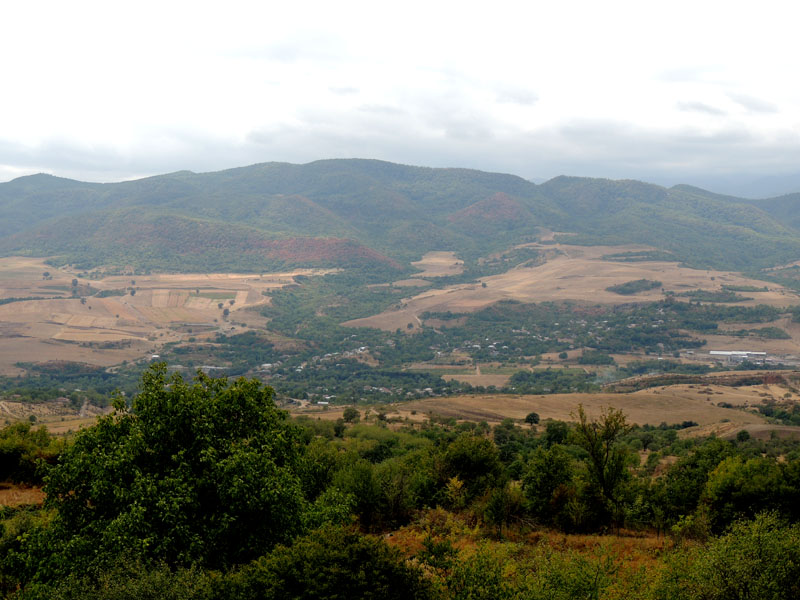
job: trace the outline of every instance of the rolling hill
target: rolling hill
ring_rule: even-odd
[[[87,268],[103,264],[125,264],[144,269],[256,271],[281,266],[356,266],[373,270],[398,269],[431,250],[453,250],[469,261],[535,238],[544,230],[572,233],[569,243],[590,244],[644,243],[669,252],[689,265],[740,270],[766,267],[800,259],[800,220],[792,212],[796,195],[762,202],[716,195],[687,185],[666,188],[641,182],[562,177],[537,185],[516,176],[463,169],[437,169],[400,165],[374,160],[325,160],[303,165],[268,163],[210,173],[179,172],[127,182],[107,184],[86,183],[45,175],[26,176],[0,185],[0,254],[54,257]]]

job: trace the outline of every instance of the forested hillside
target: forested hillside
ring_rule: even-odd
[[[303,165],[269,163],[212,173],[180,172],[123,183],[89,184],[40,174],[0,184],[0,253],[59,257],[56,262],[79,264],[85,268],[122,261],[142,269],[254,271],[291,265],[385,267],[393,261],[405,265],[430,250],[452,250],[469,261],[520,242],[533,241],[545,230],[572,233],[572,243],[648,243],[691,265],[742,270],[770,266],[795,260],[800,250],[795,221],[789,215],[792,197],[759,203],[719,196],[683,185],[668,189],[641,182],[559,177],[539,186],[515,176],[461,169],[436,169],[406,166],[372,160],[326,160]]]

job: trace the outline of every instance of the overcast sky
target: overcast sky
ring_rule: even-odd
[[[644,179],[665,183],[721,183],[800,173],[800,94],[797,26],[800,9],[792,2],[681,1],[437,2],[178,2],[90,2],[5,2],[0,10],[0,182],[39,171],[90,181],[114,181],[184,169],[206,171],[269,161],[304,162],[333,157],[365,157],[426,166],[459,166],[514,173],[535,180],[565,174]]]

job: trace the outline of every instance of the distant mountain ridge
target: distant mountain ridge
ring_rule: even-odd
[[[558,177],[538,186],[517,176],[464,169],[438,169],[400,165],[376,160],[336,159],[304,164],[266,163],[211,173],[178,172],[132,181],[108,184],[85,183],[46,175],[27,176],[0,185],[0,253],[61,257],[61,261],[89,267],[122,261],[144,268],[179,270],[264,270],[280,266],[334,266],[385,269],[401,268],[430,250],[452,250],[469,260],[534,239],[543,228],[573,233],[570,243],[644,243],[670,252],[690,265],[744,270],[800,260],[800,211],[794,211],[800,195],[757,201],[723,196],[688,186],[666,188],[637,181]]]

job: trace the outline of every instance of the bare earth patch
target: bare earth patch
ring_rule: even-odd
[[[8,506],[10,507],[28,505],[37,505],[43,503],[45,495],[41,489],[37,487],[27,487],[4,483],[0,483],[0,506]]]
[[[423,272],[415,274],[419,277],[433,277],[453,275],[457,275],[463,272],[463,261],[457,258],[455,252],[443,251],[433,251],[425,254],[421,260],[411,263],[413,266],[423,270]]]

